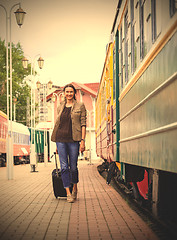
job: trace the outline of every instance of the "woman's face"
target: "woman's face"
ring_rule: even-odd
[[[74,97],[74,89],[71,87],[66,87],[64,93],[67,100],[72,100]]]

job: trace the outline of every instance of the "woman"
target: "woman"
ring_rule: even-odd
[[[84,104],[76,101],[76,91],[75,87],[71,84],[67,84],[63,89],[65,97],[65,99],[60,105],[57,110],[58,114],[56,121],[51,138],[52,141],[56,142],[57,148],[59,155],[61,171],[61,175],[64,187],[66,189],[67,197],[67,201],[72,204],[77,197],[77,184],[79,180],[78,177],[78,170],[77,163],[79,152],[79,146],[82,153],[85,149],[86,124],[86,109]],[[71,183],[73,183],[73,189],[71,195],[70,188]]]

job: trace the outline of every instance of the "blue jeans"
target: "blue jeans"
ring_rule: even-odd
[[[61,175],[63,183],[64,188],[70,187],[71,183],[75,184],[78,183],[78,169],[77,164],[79,152],[79,142],[65,142],[67,143],[61,142],[56,142],[58,152],[59,156],[61,171]]]

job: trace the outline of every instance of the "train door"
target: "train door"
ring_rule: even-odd
[[[111,104],[110,109],[110,114],[109,125],[108,140],[109,138],[108,145],[108,157],[109,161],[114,161],[114,138],[113,123],[113,118],[114,114],[113,111],[113,107]]]
[[[119,88],[120,84],[119,73],[119,36],[119,31],[117,30],[115,37],[115,42],[113,56],[113,99],[115,107],[114,106],[115,111],[114,120],[114,129],[113,131],[115,132],[114,136],[115,143],[114,145],[116,163],[120,161],[119,154],[119,149],[120,131],[120,127],[119,120],[120,116],[119,109]],[[122,170],[123,166],[121,166],[120,169],[122,173]]]
[[[116,100],[116,42],[114,42],[113,45],[113,60],[112,64],[113,68],[113,73],[112,90],[112,111],[111,109],[112,117],[112,127],[111,131],[112,135],[112,160],[115,161],[116,161],[117,149],[117,132],[118,134],[117,127],[117,123],[116,118],[117,112],[116,114],[117,109]]]
[[[107,97],[106,108],[106,124],[107,140],[107,160],[110,162],[112,158],[112,152],[111,145],[112,147],[111,130],[112,126],[111,121],[112,123],[111,118],[111,106],[110,95],[108,99]],[[109,86],[107,86],[107,89],[109,89]]]
[[[112,44],[110,45],[109,58],[109,64],[108,62],[109,70],[108,76],[109,82],[108,90],[107,107],[107,113],[108,119],[107,123],[108,127],[107,130],[107,134],[108,146],[107,144],[108,152],[108,160],[111,161],[115,161],[115,156],[114,158],[115,153],[114,148],[115,139],[114,139],[115,134],[114,129],[114,118],[115,112],[113,106],[113,48],[114,44]]]

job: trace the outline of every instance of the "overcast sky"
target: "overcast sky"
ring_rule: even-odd
[[[116,11],[118,0],[21,0],[21,7],[27,13],[23,25],[20,29],[16,23],[14,13],[18,7],[13,8],[12,15],[12,42],[16,43],[19,41],[27,58],[31,57],[33,60],[37,60],[37,55],[41,53],[41,57],[45,60],[43,70],[38,70],[36,63],[36,69],[39,73],[39,77],[36,77],[36,81],[39,80],[43,83],[47,83],[51,79],[53,83],[60,86],[73,81],[82,83],[93,82],[99,82],[100,80],[105,58],[106,46],[109,41],[111,31]],[[0,8],[0,35],[1,39],[5,39],[5,12],[1,6]],[[9,13],[11,7],[20,1],[10,0],[0,0],[0,4],[4,5]]]

